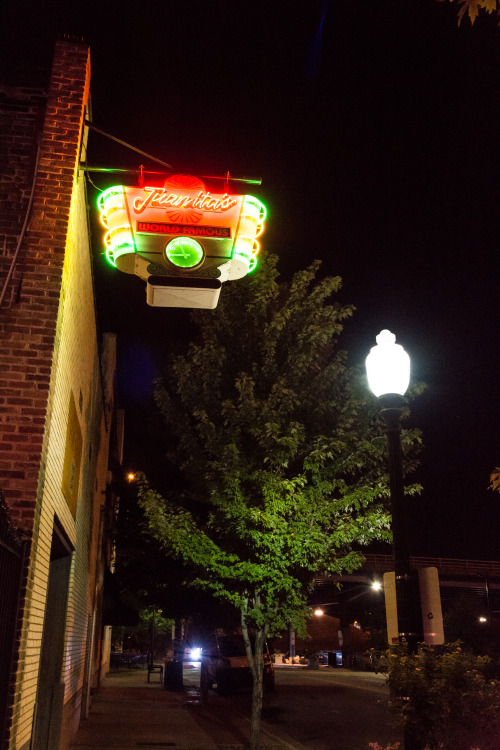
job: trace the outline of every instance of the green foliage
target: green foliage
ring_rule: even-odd
[[[126,591],[130,592],[134,608],[152,612],[153,605],[161,609],[165,617],[177,620],[198,619],[201,611],[205,618],[215,620],[217,609],[211,596],[199,589],[195,590],[189,589],[188,584],[193,578],[195,571],[178,559],[165,555],[165,549],[152,533],[144,516],[144,512],[137,502],[137,483],[122,482],[117,488],[120,499],[115,529],[115,546],[116,552],[115,563],[117,578]]]
[[[115,626],[113,629],[113,638],[120,643],[125,651],[132,650],[144,654],[150,652],[152,640],[153,607],[147,607],[139,611],[139,622],[134,627],[126,626]],[[154,641],[153,639],[155,653],[159,651],[164,655],[171,641],[172,626],[174,625],[174,620],[167,618],[156,608],[155,614]]]
[[[292,621],[299,627],[304,620],[308,592],[314,575],[355,570],[362,559],[357,547],[375,540],[389,540],[388,487],[384,466],[386,441],[377,418],[378,408],[359,372],[347,367],[345,353],[337,347],[338,336],[354,309],[331,300],[340,287],[340,278],[317,279],[319,262],[296,274],[289,284],[279,284],[275,256],[264,258],[257,273],[228,287],[216,311],[194,313],[200,335],[184,355],[175,355],[156,384],[156,402],[165,419],[167,455],[173,466],[183,470],[183,488],[159,494],[144,477],[139,477],[139,497],[151,529],[168,553],[191,564],[198,572],[197,583],[243,612],[246,625],[280,631]],[[406,432],[402,441],[409,469],[415,464],[414,449],[420,438],[417,432]]]
[[[500,682],[489,679],[490,661],[487,657],[480,657],[462,649],[460,641],[440,648],[424,647],[418,655],[409,654],[405,647],[401,646],[386,653],[385,668],[388,673],[388,682],[393,696],[405,696],[406,700],[394,700],[394,705],[411,736],[416,739],[416,746],[430,750],[497,750],[500,731]]]
[[[495,471],[491,473],[490,478],[490,487],[493,491],[500,492],[500,468],[496,466]]]
[[[160,610],[156,609],[154,613],[154,623],[155,633],[158,635],[169,635],[175,622],[172,618],[166,618]],[[153,607],[149,608],[146,608],[140,611],[140,622],[138,628],[139,632],[149,634],[151,631],[153,620]]]
[[[457,0],[460,7],[458,14],[458,23],[461,23],[465,16],[468,16],[472,25],[481,11],[487,14],[495,14],[499,18],[499,10],[497,0]],[[450,0],[450,2],[454,2],[456,0]]]

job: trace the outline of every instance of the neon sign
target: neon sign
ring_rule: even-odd
[[[113,186],[99,195],[98,204],[102,222],[107,230],[104,239],[107,260],[119,270],[137,275],[147,281],[150,276],[184,276],[192,278],[217,278],[222,282],[241,278],[256,267],[259,248],[258,237],[263,231],[266,214],[265,206],[254,196],[210,193],[202,181],[195,177],[184,175],[173,175],[163,185],[139,187]]]
[[[170,236],[200,237],[205,251],[205,267],[220,267],[228,262],[231,266],[225,269],[228,279],[239,279],[254,268],[259,247],[257,239],[263,230],[266,211],[263,204],[252,196],[230,196],[226,193],[219,195],[208,192],[201,180],[189,176],[177,175],[167,180],[164,186],[139,188],[118,186],[111,187],[100,195],[98,202],[102,221],[107,230],[104,240],[108,260],[119,269],[130,273],[131,259],[126,257],[133,253],[168,269],[168,259],[165,255],[166,238]]]

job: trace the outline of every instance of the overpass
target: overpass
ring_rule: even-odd
[[[417,569],[427,567],[437,567],[441,579],[441,575],[468,576],[474,577],[478,575],[496,577],[500,580],[500,561],[490,561],[435,557],[410,557],[410,568]],[[392,555],[374,554],[364,554],[365,561],[361,569],[368,571],[373,571],[386,572],[394,569],[394,561]]]
[[[434,566],[438,570],[441,596],[443,607],[460,597],[466,597],[474,602],[477,607],[490,614],[500,614],[500,561],[491,561],[436,557],[420,557],[414,556],[410,558],[410,568],[417,569]],[[329,604],[351,602],[369,595],[374,581],[382,582],[383,572],[394,570],[394,561],[391,554],[364,554],[364,564],[355,573],[336,576],[315,577],[314,593],[311,599],[311,605]]]

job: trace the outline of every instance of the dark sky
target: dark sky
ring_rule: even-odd
[[[414,378],[428,383],[428,390],[412,407],[412,420],[423,429],[425,447],[420,478],[426,488],[421,498],[410,501],[411,546],[415,554],[500,559],[500,498],[487,490],[490,472],[500,461],[500,420],[498,310],[500,219],[500,30],[490,16],[458,27],[455,4],[425,0],[305,0],[203,1],[83,2],[72,8],[66,0],[38,3],[7,0],[3,20],[2,56],[8,80],[38,81],[49,62],[57,33],[83,35],[91,46],[93,124],[174,166],[176,172],[260,177],[263,186],[251,188],[270,208],[263,245],[278,254],[284,277],[319,257],[325,272],[343,276],[342,300],[356,305],[357,313],[347,326],[343,342],[354,362],[363,361],[381,328],[389,327],[411,355]],[[148,309],[142,283],[106,266],[100,254],[100,232],[94,238],[97,286],[108,302],[101,312],[101,326],[121,333],[122,395],[131,415],[148,390],[157,350],[183,327],[187,311]],[[137,168],[144,159],[94,133],[90,136],[89,159],[97,166]],[[101,176],[91,178],[102,189],[113,183]]]

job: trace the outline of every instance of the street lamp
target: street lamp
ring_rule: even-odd
[[[410,564],[405,517],[404,489],[400,416],[404,401],[403,397],[408,387],[410,378],[410,359],[403,347],[395,343],[395,335],[384,329],[376,338],[377,345],[372,348],[366,360],[367,377],[370,388],[378,398],[381,406],[381,415],[384,420],[388,442],[390,493],[396,585],[396,601],[399,642],[406,641],[411,653],[416,653],[418,641],[423,639],[420,611],[420,603],[418,583],[415,572],[410,570]]]

